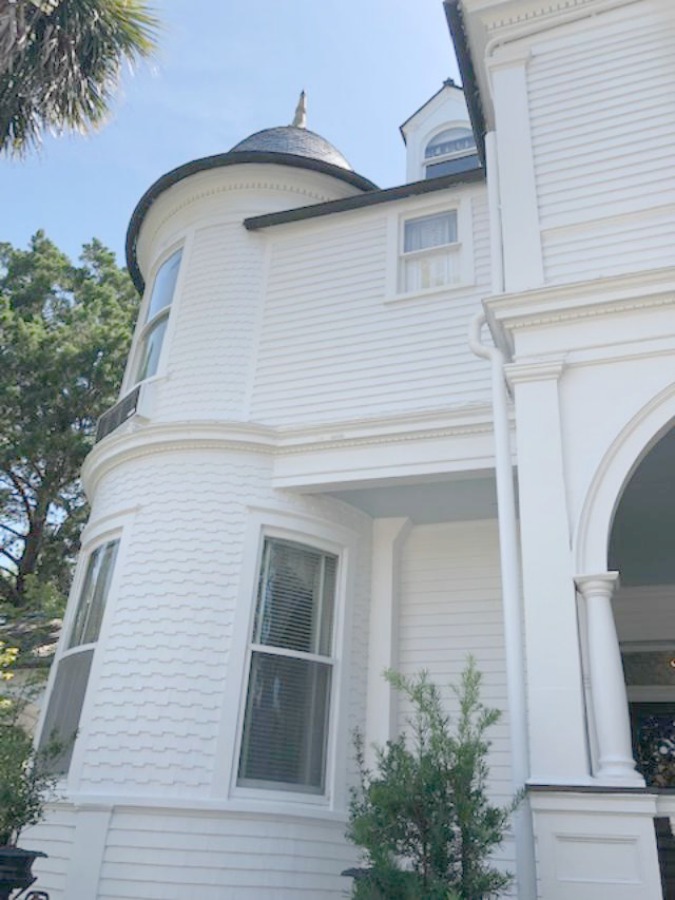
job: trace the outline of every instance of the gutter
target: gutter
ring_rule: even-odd
[[[470,119],[481,163],[485,167],[485,143],[486,125],[480,93],[466,35],[463,17],[460,6],[460,0],[444,0],[444,9],[448,26],[454,46]]]

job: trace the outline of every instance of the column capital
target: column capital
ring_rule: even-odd
[[[504,369],[507,380],[511,386],[527,382],[541,382],[550,381],[557,382],[561,377],[565,367],[565,360],[561,358],[534,360],[505,364]]]
[[[615,571],[594,574],[578,575],[573,578],[577,589],[586,599],[598,595],[611,597],[616,588],[619,586],[619,573]]]

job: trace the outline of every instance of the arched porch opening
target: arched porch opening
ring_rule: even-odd
[[[620,648],[630,712],[633,750],[637,766],[649,787],[675,788],[675,427],[671,426],[643,457],[624,486],[617,505],[609,537],[608,568],[619,573],[620,581],[611,600]]]

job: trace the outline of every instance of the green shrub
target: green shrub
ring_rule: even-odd
[[[410,701],[413,711],[409,721],[409,734],[376,749],[375,772],[366,767],[362,736],[355,734],[355,749],[361,784],[352,791],[347,837],[362,849],[364,868],[354,882],[352,896],[361,900],[477,900],[499,896],[511,884],[512,876],[489,865],[489,854],[502,842],[508,821],[520,798],[504,808],[489,803],[486,786],[488,772],[486,731],[500,719],[499,710],[486,708],[480,701],[481,676],[471,657],[456,691],[460,711],[455,726],[444,711],[438,689],[424,672],[411,679],[390,671],[384,674],[388,681]]]
[[[23,828],[41,821],[44,814],[44,806],[56,782],[56,777],[52,773],[50,764],[63,750],[63,745],[57,740],[50,741],[40,752],[35,749],[32,736],[22,723],[22,715],[32,695],[31,685],[12,691],[11,684],[0,694],[0,846],[15,845]],[[17,651],[0,642],[0,682],[10,683],[13,678]]]

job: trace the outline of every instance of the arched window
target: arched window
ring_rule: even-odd
[[[471,129],[464,127],[453,127],[442,131],[433,137],[426,146],[424,156],[425,178],[433,178],[456,171],[456,166],[454,162],[457,158],[475,153],[476,145]]]

